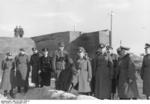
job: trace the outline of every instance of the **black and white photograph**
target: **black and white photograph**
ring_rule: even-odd
[[[40,100],[41,104],[45,100],[52,101],[65,100],[88,100],[104,102],[107,101],[140,101],[138,100],[147,101],[150,99],[150,0],[0,0],[0,101],[2,104],[15,103],[27,104],[34,100]]]

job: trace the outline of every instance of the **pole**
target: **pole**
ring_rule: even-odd
[[[112,24],[113,14],[112,16],[113,11],[111,11],[110,18],[110,29],[112,32]]]
[[[109,36],[110,40],[109,38],[110,42],[110,46],[112,46],[112,29],[113,17],[113,13],[112,15],[113,11],[111,11],[110,18],[110,38]]]

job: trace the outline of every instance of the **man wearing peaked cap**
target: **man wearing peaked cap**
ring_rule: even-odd
[[[104,48],[105,46],[105,44],[101,43],[98,45],[98,48]]]
[[[89,59],[85,50],[83,47],[78,47],[77,57],[78,55],[78,57],[76,61],[75,60],[76,65],[75,63],[77,70],[78,74],[79,73],[76,77],[77,82],[78,83],[74,84],[74,87],[78,90],[79,94],[90,94],[91,90],[90,81],[91,83],[92,76],[92,72],[91,63]]]
[[[37,50],[34,46],[32,49],[32,51],[36,51]]]
[[[20,51],[25,51],[25,49],[24,48],[20,48]]]
[[[143,59],[141,71],[141,77],[143,81],[143,94],[146,95],[147,99],[150,99],[150,44],[146,43],[145,46],[145,54],[146,54]]]
[[[106,53],[104,52],[106,52],[106,48],[104,44],[102,42],[100,45],[99,43],[97,50],[96,49],[96,54]]]
[[[85,52],[85,49],[82,47],[78,47],[78,52]]]
[[[146,55],[150,54],[150,44],[146,43],[145,46],[145,51]]]
[[[106,49],[107,53],[112,54],[113,54],[113,48],[112,47],[108,45],[107,47],[106,45]]]
[[[43,48],[42,51],[44,52],[48,51],[48,48]]]
[[[1,67],[3,72],[2,75],[2,77],[0,89],[2,89],[3,92],[4,90],[4,96],[7,96],[9,94],[12,98],[13,96],[13,90],[15,86],[13,85],[15,85],[14,81],[15,73],[14,74],[15,68],[15,62],[13,58],[11,57],[12,55],[9,51],[7,54],[6,52],[6,57],[3,61],[2,59],[2,67]]]
[[[121,49],[120,54],[119,62],[118,66],[119,74],[118,89],[118,94],[120,99],[137,99],[138,97],[138,92],[136,78],[135,73],[136,73],[135,69],[135,65],[133,59],[130,55],[130,54],[125,51],[128,51],[130,48],[122,46],[118,47]],[[127,89],[129,88],[132,90],[128,91],[125,89]],[[131,97],[131,93],[132,91],[132,95]]]
[[[106,53],[106,48],[104,44],[100,44],[98,48],[97,53],[95,57],[93,63],[94,63],[93,65],[94,69],[93,73],[94,71],[95,81],[95,94],[96,98],[101,99],[110,99],[111,97],[111,81],[113,74],[113,64],[112,59],[110,55]]]
[[[6,55],[8,56],[12,56],[12,53],[11,52],[7,52]]]
[[[24,89],[24,92],[27,92],[29,86],[28,85],[28,78],[29,78],[28,74],[30,70],[29,57],[29,56],[25,54],[25,50],[22,48],[21,47],[19,55],[17,55],[15,59],[16,65],[16,77],[17,81],[16,79],[17,82],[18,92],[21,92],[21,87],[25,88]]]
[[[109,45],[105,47],[107,48],[106,49],[110,50],[108,49],[114,49]]]
[[[25,55],[25,49],[24,48],[20,48],[20,55]]]
[[[120,57],[124,57],[125,56],[129,54],[127,52],[131,49],[129,48],[124,46],[120,46],[117,50],[117,52]]]
[[[120,56],[121,52],[121,48],[120,47],[116,49],[118,50],[116,50],[118,55]]]
[[[145,45],[145,49],[150,48],[150,44],[146,43]]]
[[[123,50],[127,50],[127,51],[131,49],[129,47],[121,46],[120,45],[120,49]]]
[[[40,56],[38,50],[36,48],[32,48],[33,54],[31,56],[30,61],[30,65],[32,69],[32,73],[31,71],[32,74],[31,75],[32,83],[36,84],[35,85],[35,87],[39,87],[40,83],[39,84],[40,80],[39,82],[39,77],[40,63]]]
[[[64,42],[60,42],[57,44],[61,47],[65,47],[65,46]]]
[[[56,83],[55,81],[56,85],[56,89],[58,90],[62,90],[64,88],[60,88],[62,87],[62,82],[60,76],[61,75],[63,74],[63,70],[67,69],[66,68],[67,63],[68,64],[66,60],[67,60],[69,56],[68,52],[64,49],[65,47],[65,46],[64,42],[59,42],[58,45],[58,49],[54,51],[52,63],[54,73],[55,71]]]

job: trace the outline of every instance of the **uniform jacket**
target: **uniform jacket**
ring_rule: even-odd
[[[65,68],[65,63],[66,65],[65,60],[66,60],[68,56],[68,52],[64,50],[64,51],[56,50],[54,53],[53,58],[53,62],[52,66],[53,64],[53,69],[54,71],[59,70],[64,70]]]
[[[40,59],[40,70],[43,72],[51,72],[52,70],[52,58],[50,56],[46,57],[42,56]]]

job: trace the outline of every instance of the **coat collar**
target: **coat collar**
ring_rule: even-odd
[[[25,56],[27,54],[21,54],[20,52],[19,56]]]

